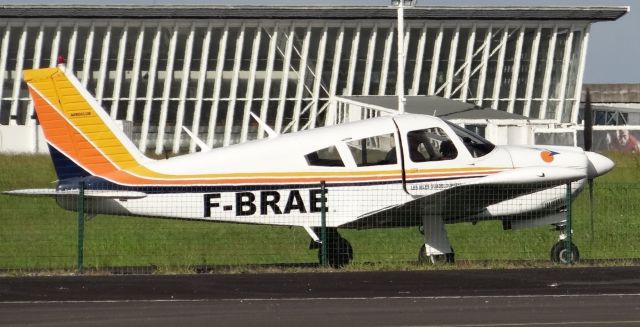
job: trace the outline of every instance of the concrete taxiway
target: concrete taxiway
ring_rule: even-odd
[[[261,274],[158,276],[153,275],[37,277],[0,278],[0,325],[65,326],[123,326],[228,325],[350,325],[354,326],[391,325],[451,326],[518,326],[522,325],[613,326],[640,326],[640,267],[611,267],[607,268],[572,268],[423,271],[397,272]]]

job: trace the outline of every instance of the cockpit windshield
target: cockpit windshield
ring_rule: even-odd
[[[492,151],[496,147],[491,142],[476,134],[455,124],[445,121],[454,131],[456,134],[462,141],[473,157],[476,158],[484,156]]]

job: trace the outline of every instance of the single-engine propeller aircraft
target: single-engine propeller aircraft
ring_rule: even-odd
[[[496,146],[476,134],[436,117],[410,114],[397,114],[350,123],[279,135],[258,119],[269,134],[269,138],[211,150],[194,136],[203,151],[161,160],[150,159],[140,152],[72,73],[60,67],[27,70],[24,74],[59,180],[56,189],[30,189],[5,192],[12,195],[51,196],[65,209],[76,211],[81,182],[87,210],[94,214],[105,214],[303,227],[315,242],[319,242],[321,199],[320,183],[324,181],[327,187],[326,200],[327,253],[330,265],[338,266],[348,263],[353,257],[352,247],[338,232],[338,228],[379,228],[405,226],[422,226],[425,241],[419,252],[419,259],[453,261],[453,252],[444,225],[451,223],[501,219],[506,230],[547,224],[556,226],[563,235],[565,223],[565,185],[571,182],[573,194],[580,192],[587,180],[605,174],[613,168],[613,162],[604,156],[573,147],[545,146]],[[561,261],[564,242],[560,241],[552,247],[551,260]]]

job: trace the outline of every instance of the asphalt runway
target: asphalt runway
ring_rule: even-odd
[[[152,275],[38,277],[0,278],[0,326],[173,326],[180,325],[247,326],[516,326],[640,326],[640,267],[578,268],[385,272],[345,273],[341,272],[315,273],[156,276]]]

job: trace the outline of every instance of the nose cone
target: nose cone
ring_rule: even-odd
[[[585,153],[589,161],[587,173],[589,178],[594,178],[605,174],[613,169],[614,165],[613,161],[608,158],[604,156],[594,152],[590,152],[586,151]]]

